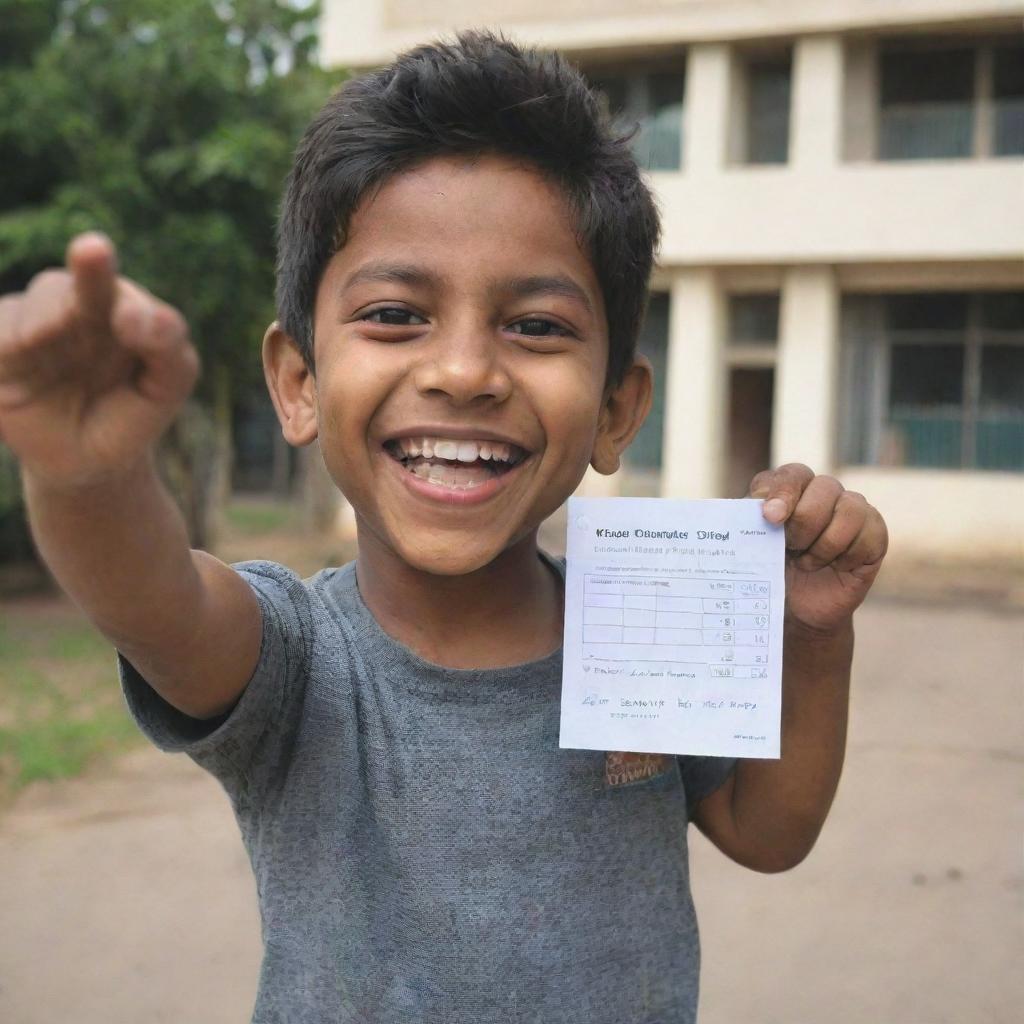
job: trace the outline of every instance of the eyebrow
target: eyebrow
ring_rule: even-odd
[[[378,282],[402,284],[413,286],[421,286],[436,283],[435,276],[413,265],[380,261],[372,261],[362,266],[347,277],[342,284],[341,291],[343,292],[360,283],[369,282]]]
[[[579,303],[593,316],[594,312],[593,305],[585,290],[568,276],[557,274],[547,275],[534,275],[525,277],[494,281],[491,286],[493,291],[502,292],[516,298],[525,298],[542,295],[559,295]],[[416,265],[384,261],[371,261],[356,270],[346,278],[341,287],[342,292],[360,283],[377,282],[401,284],[413,287],[427,287],[439,285],[440,277]]]
[[[556,294],[578,302],[590,313],[594,312],[592,304],[584,289],[571,279],[562,275],[537,275],[504,282],[504,289],[515,298],[524,298],[537,295]]]

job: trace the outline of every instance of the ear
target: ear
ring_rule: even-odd
[[[641,427],[651,408],[653,391],[653,371],[650,363],[645,357],[637,355],[619,384],[606,395],[599,422],[591,463],[594,469],[601,474],[610,475],[618,470],[621,456]]]
[[[316,439],[318,430],[315,378],[306,363],[295,340],[281,329],[275,320],[268,328],[264,337],[262,351],[265,380],[286,441],[293,446],[306,446]]]

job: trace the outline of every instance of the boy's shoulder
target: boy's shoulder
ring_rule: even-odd
[[[307,578],[279,562],[265,559],[255,559],[235,563],[231,565],[252,587],[264,610],[264,616],[285,617],[278,625],[284,625],[290,622],[315,627],[319,622],[340,628],[349,634],[349,639],[360,648],[374,648],[399,643],[387,636],[362,598],[354,560],[339,566],[323,568]],[[566,558],[538,549],[539,558],[564,582],[566,571]]]

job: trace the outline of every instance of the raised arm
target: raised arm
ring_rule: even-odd
[[[825,820],[838,785],[844,759],[853,643],[852,615],[867,594],[887,549],[887,532],[881,516],[861,495],[845,490],[836,478],[814,475],[808,467],[794,464],[757,475],[751,485],[751,496],[765,498],[764,516],[774,523],[785,523],[787,552],[781,739],[781,760],[741,760],[726,783],[698,804],[693,819],[716,846],[737,862],[760,871],[780,871],[794,866],[810,851]]]
[[[25,292],[0,297],[0,438],[20,461],[31,528],[40,552],[58,582],[158,692],[180,710],[196,717],[211,717],[230,708],[241,693],[258,659],[261,627],[259,607],[248,586],[232,569],[206,553],[190,550],[182,517],[154,472],[153,447],[191,391],[198,373],[198,361],[181,314],[132,282],[117,276],[114,247],[104,236],[89,233],[71,241],[66,268],[38,274]]]

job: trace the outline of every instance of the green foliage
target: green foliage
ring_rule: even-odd
[[[21,288],[38,269],[60,262],[69,236],[92,226],[108,231],[120,248],[123,271],[183,309],[206,363],[226,363],[243,373],[254,366],[258,340],[273,314],[273,230],[276,208],[294,144],[307,120],[329,91],[330,82],[314,63],[318,6],[262,0],[76,0],[61,4],[37,0],[0,0],[7,49],[33,50],[31,58],[5,64],[0,79],[0,152],[18,155],[0,168],[0,289]]]
[[[0,807],[16,789],[34,780],[72,777],[98,759],[138,742],[139,735],[130,719],[117,689],[112,647],[70,605],[43,605],[9,603],[0,608]]]
[[[54,718],[26,724],[17,729],[0,728],[0,760],[13,764],[13,777],[8,784],[16,788],[38,780],[50,781],[77,776],[91,762],[101,755],[116,753],[137,738],[137,731],[125,712],[119,710],[105,709],[84,720]]]
[[[69,237],[90,227],[106,231],[118,245],[122,271],[183,311],[207,369],[226,367],[236,385],[259,380],[259,341],[273,314],[274,222],[292,151],[306,122],[330,92],[334,82],[316,65],[316,32],[319,5],[301,0],[0,0],[0,265],[0,293],[22,289],[39,269],[61,263]],[[0,466],[0,514],[17,500]],[[199,398],[208,402],[211,394],[201,383]]]
[[[292,506],[279,502],[267,502],[257,503],[253,501],[246,503],[236,501],[228,505],[225,512],[227,522],[233,532],[245,536],[258,536],[275,531],[284,531],[295,526],[295,512]]]

